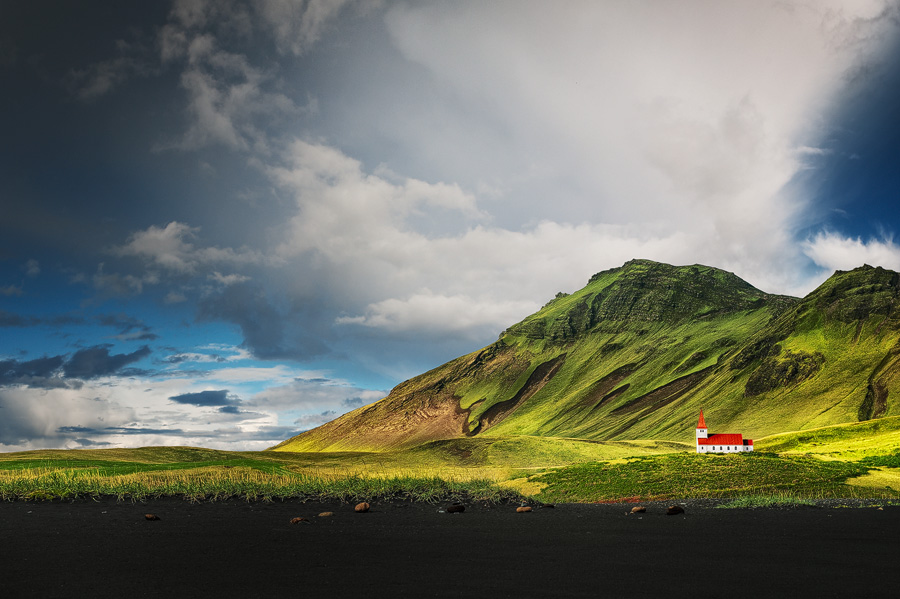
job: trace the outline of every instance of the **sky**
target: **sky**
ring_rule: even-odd
[[[395,384],[483,346],[560,292],[575,292],[595,273],[639,257],[677,265],[703,263],[731,271],[765,292],[804,296],[834,272],[867,264],[900,270],[900,209],[900,3],[896,0],[604,0],[600,1],[182,0],[151,2],[6,0],[0,8],[0,450],[190,445],[239,450],[260,450],[385,396]]]

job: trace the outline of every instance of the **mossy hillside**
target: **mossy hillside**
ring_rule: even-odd
[[[640,367],[640,373],[621,383],[626,392],[617,399],[626,402],[684,375],[712,365],[737,341],[733,336],[763,325],[773,316],[765,301],[782,304],[787,300],[764,294],[730,274],[702,266],[680,268],[635,260],[623,267],[597,274],[583,290],[554,300],[520,326],[511,327],[498,342],[399,385],[383,403],[386,409],[367,407],[342,418],[354,426],[327,425],[276,448],[280,450],[350,450],[389,449],[414,444],[409,438],[399,444],[385,440],[391,429],[403,429],[392,421],[407,419],[423,412],[438,399],[458,402],[458,409],[469,411],[456,430],[442,430],[444,438],[491,431],[491,426],[480,427],[484,414],[512,407],[517,394],[541,366],[565,353],[565,363],[543,387],[514,408],[516,427],[498,429],[494,434],[535,434],[597,438],[608,432],[584,422],[577,436],[572,434],[571,425],[580,421],[598,420],[598,414],[584,397],[599,378],[630,363]],[[528,322],[563,323],[567,333],[555,334],[553,326],[531,326]],[[529,407],[540,406],[548,396],[554,400],[528,418]],[[671,309],[647,312],[649,305],[672,304]],[[494,429],[511,418],[504,416],[493,420]],[[735,313],[734,304],[748,309]],[[731,285],[718,290],[722,280]]]
[[[675,267],[646,260],[632,260],[620,268],[611,269],[594,275],[583,289],[550,302],[540,311],[508,329],[503,336],[562,341],[576,338],[591,330],[613,333],[629,329],[639,331],[642,325],[649,323],[671,324],[688,320],[701,320],[724,314],[761,308],[769,304],[780,308],[796,300],[766,294],[730,273],[701,265]]]
[[[713,368],[729,350],[736,336],[745,335],[765,325],[772,317],[765,308],[714,317],[701,322],[685,321],[672,325],[657,324],[650,327],[641,327],[636,333],[626,329],[614,335],[594,333],[568,345],[566,363],[555,378],[510,418],[485,434],[518,434],[561,435],[599,439],[655,438],[685,439],[685,431],[696,422],[697,408],[676,402],[666,403],[667,397],[663,393],[656,402],[647,397],[651,392]],[[606,392],[607,399],[597,395],[598,382],[632,364],[631,372]],[[666,436],[667,428],[680,417],[685,425]],[[612,345],[617,347],[611,352],[597,352],[595,348]]]
[[[741,432],[751,437],[900,414],[900,402],[893,401],[900,388],[900,322],[892,307],[898,298],[896,273],[867,267],[837,274],[803,300],[764,294],[731,274],[707,267],[675,267],[644,261],[633,261],[620,268],[598,273],[583,290],[555,298],[536,314],[509,328],[494,344],[399,385],[388,398],[279,445],[279,450],[394,450],[438,439],[524,435],[610,440],[651,439],[691,442],[698,411],[703,408],[718,432]]]
[[[849,461],[864,461],[869,458],[900,454],[900,415],[867,421],[823,427],[766,436],[754,442],[758,451],[775,452],[784,455],[809,455],[823,459],[835,459]],[[877,462],[869,465],[895,466],[900,468],[900,464],[891,464]]]
[[[897,299],[897,289],[884,283],[897,280],[889,271],[863,267],[846,273],[838,273],[807,298],[783,310],[767,325],[758,329],[731,351],[714,371],[680,400],[679,408],[690,408],[687,415],[680,409],[669,414],[642,414],[641,423],[625,432],[659,438],[690,438],[698,409],[703,408],[714,423],[717,431],[739,431],[752,438],[778,431],[804,429],[865,419],[900,414],[900,402],[892,401],[891,388],[900,393],[898,350],[900,321],[885,307]],[[812,357],[817,364],[809,376],[778,377],[792,371],[782,365],[796,360],[797,356]],[[753,392],[752,378],[763,375],[776,383],[762,392]],[[877,290],[867,305],[866,291]],[[872,286],[870,276],[883,284]],[[844,292],[851,296],[849,303],[843,296]],[[848,314],[859,319],[849,322]]]
[[[732,385],[722,379],[712,392],[727,401],[716,403],[715,421],[729,427],[739,426],[750,435],[759,436],[785,430],[799,430],[900,414],[900,402],[892,401],[891,389],[898,393],[900,320],[888,307],[898,299],[898,289],[882,283],[896,280],[895,273],[863,266],[853,271],[836,274],[800,303],[786,311],[731,356],[726,364],[732,376]],[[762,393],[753,393],[751,380],[759,375],[775,380],[788,369],[778,368],[799,356],[813,356],[819,367],[807,377],[790,377]],[[735,384],[743,386],[743,399],[734,390]]]

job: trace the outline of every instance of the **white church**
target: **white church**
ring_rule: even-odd
[[[698,424],[696,430],[696,453],[729,453],[748,452],[753,451],[753,440],[743,438],[742,434],[708,434],[708,430],[701,410]]]

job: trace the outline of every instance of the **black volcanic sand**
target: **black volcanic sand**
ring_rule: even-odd
[[[290,502],[250,503],[235,501],[197,504],[169,498],[135,503],[111,500],[70,502],[0,502],[0,597],[223,597],[664,597],[896,597],[900,592],[900,507],[761,509],[717,509],[686,503],[684,515],[666,516],[664,506],[652,503],[644,515],[626,515],[633,505],[560,505],[517,514],[514,505],[467,504],[465,513],[441,513],[447,504],[373,503],[370,513],[356,514],[351,504]],[[293,517],[306,517],[310,523],[290,524]],[[159,521],[145,520],[145,513],[157,514]],[[333,517],[318,517],[323,511],[334,511]]]

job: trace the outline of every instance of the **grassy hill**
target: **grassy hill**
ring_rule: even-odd
[[[277,445],[275,451],[394,451],[436,441],[509,438],[519,436],[603,441],[648,440],[691,443],[699,409],[703,408],[713,432],[739,431],[749,438],[900,415],[900,404],[892,400],[900,386],[900,320],[896,311],[900,274],[866,266],[847,272],[838,272],[804,299],[766,294],[728,272],[700,265],[677,267],[639,259],[593,276],[586,287],[570,295],[560,294],[540,311],[506,330],[497,342],[398,385],[388,397]]]

